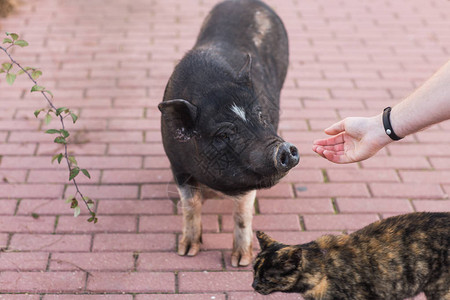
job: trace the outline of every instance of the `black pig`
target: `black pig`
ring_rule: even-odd
[[[247,266],[252,261],[252,231],[251,224],[256,189],[272,187],[300,160],[297,148],[281,139],[277,134],[279,118],[279,98],[288,68],[288,37],[282,22],[272,9],[262,2],[255,0],[233,0],[220,3],[211,11],[204,22],[195,45],[177,65],[166,86],[163,100],[158,107],[162,113],[161,124],[163,142],[180,195],[183,213],[183,235],[178,248],[178,254],[193,256],[199,252],[201,241],[201,220],[202,190],[209,188],[231,197],[234,201],[234,216],[235,226],[233,238],[232,266]]]

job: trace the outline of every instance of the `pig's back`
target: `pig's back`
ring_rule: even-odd
[[[242,66],[246,52],[252,55],[254,69],[252,73],[254,80],[260,80],[265,83],[271,82],[276,90],[281,90],[287,71],[289,53],[287,33],[281,20],[271,8],[259,0],[229,0],[218,4],[206,18],[203,24],[194,49],[199,48],[207,48],[222,54],[234,70]]]

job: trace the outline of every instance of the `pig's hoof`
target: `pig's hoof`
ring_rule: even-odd
[[[180,242],[178,250],[178,254],[181,256],[186,256],[184,255],[193,256],[197,255],[200,249],[200,243],[192,243]]]
[[[250,253],[244,253],[242,254],[238,252],[233,252],[231,258],[231,263],[233,267],[244,267],[249,265],[252,261],[252,254]]]

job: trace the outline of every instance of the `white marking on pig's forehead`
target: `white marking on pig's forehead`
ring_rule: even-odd
[[[256,25],[256,31],[253,36],[253,42],[254,42],[256,46],[260,46],[261,43],[265,35],[270,31],[271,27],[271,23],[269,18],[265,12],[261,11],[256,11],[254,15],[254,21]]]
[[[237,106],[234,102],[233,105],[231,107],[231,111],[233,112],[240,118],[244,121],[246,122],[247,121],[246,116],[245,110],[241,107]]]

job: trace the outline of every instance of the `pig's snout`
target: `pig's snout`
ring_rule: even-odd
[[[299,153],[297,148],[293,145],[289,143],[285,142],[284,142],[275,150],[274,157],[275,165],[278,171],[286,172],[298,164],[299,160]]]

